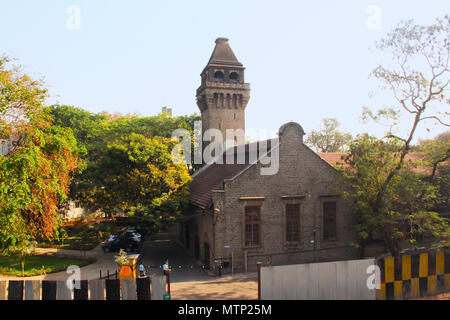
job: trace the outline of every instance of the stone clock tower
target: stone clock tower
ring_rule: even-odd
[[[201,112],[202,120],[202,137],[207,129],[217,129],[221,131],[225,142],[227,129],[242,129],[245,133],[245,109],[250,97],[250,85],[244,82],[244,67],[237,59],[228,43],[228,39],[224,38],[219,38],[215,41],[216,46],[207,65],[201,73],[201,84],[197,91],[196,97],[198,106]]]

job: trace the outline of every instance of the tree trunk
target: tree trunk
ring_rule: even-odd
[[[359,259],[363,259],[364,258],[366,243],[365,241],[361,241],[359,244],[358,251],[357,250],[357,255]]]
[[[394,241],[396,240],[390,239],[392,240],[385,240],[386,243],[389,251],[393,257],[395,257],[399,256],[399,251],[400,253],[398,242]]]

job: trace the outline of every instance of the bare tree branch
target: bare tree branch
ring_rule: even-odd
[[[445,123],[442,121],[436,116],[428,116],[426,117],[420,118],[420,121],[430,119],[434,119],[436,120],[441,124],[445,126],[450,127],[450,124]]]

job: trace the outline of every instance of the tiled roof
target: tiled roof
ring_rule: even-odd
[[[344,163],[344,162],[341,157],[345,157],[348,153],[317,153],[320,157],[331,165],[335,167],[337,163],[344,165],[344,167],[348,167],[348,164]],[[408,153],[405,158],[406,161],[417,161],[421,160],[420,154],[416,153]],[[431,168],[429,167],[422,166],[420,167],[414,168],[413,171],[417,173],[431,173]]]
[[[230,179],[243,170],[249,165],[247,164],[212,164],[201,173],[193,179],[190,185],[190,202],[193,204],[202,208],[206,208],[210,202],[211,196],[213,190],[223,190],[223,183],[224,179]]]
[[[343,163],[342,157],[346,156],[348,154],[346,153],[317,153],[321,158],[331,165],[334,166],[338,163]]]
[[[237,175],[251,164],[250,162],[253,158],[249,156],[252,150],[258,151],[260,157],[264,152],[259,152],[260,144],[256,142],[245,145],[245,159],[244,163],[240,164],[237,163],[238,152],[240,151],[238,147],[234,147],[235,160],[233,164],[226,164],[226,153],[223,154],[223,164],[214,163],[209,165],[206,165],[195,174],[193,176],[193,180],[190,185],[190,202],[198,207],[205,208],[210,204],[212,191],[215,190],[223,190],[223,181],[226,179],[230,179]],[[271,141],[267,140],[267,150],[270,150],[271,146]],[[256,158],[256,153],[254,158]]]
[[[249,158],[249,150],[256,150],[256,148],[251,149],[250,146],[255,147],[260,145],[254,145],[258,143],[245,144],[245,164],[225,164],[225,158],[223,158],[224,165],[215,163],[210,165],[205,166],[193,176],[193,180],[190,186],[190,202],[198,207],[205,208],[211,203],[212,190],[223,190],[223,184],[225,179],[231,179],[237,175],[250,165]],[[335,166],[338,162],[343,163],[342,157],[348,154],[346,153],[317,153],[320,158],[321,158],[332,166]],[[419,160],[419,156],[416,154],[408,154],[406,158],[408,160]],[[416,172],[430,172],[429,168],[420,167],[413,170]],[[267,141],[269,151],[270,150],[271,144],[271,140]]]

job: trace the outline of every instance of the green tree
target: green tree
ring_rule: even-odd
[[[194,170],[194,168],[172,163],[171,152],[176,143],[170,139],[174,130],[180,128],[188,129],[193,137],[194,122],[199,119],[199,115],[171,117],[167,114],[160,114],[156,116],[144,117],[137,115],[131,115],[111,114],[104,112],[100,114],[93,114],[84,110],[68,106],[53,106],[51,111],[56,123],[64,126],[71,127],[78,140],[87,150],[85,158],[88,167],[82,173],[75,176],[71,188],[71,197],[81,201],[82,205],[93,210],[100,209],[110,216],[119,210],[129,215],[142,218],[160,225],[171,222],[180,215],[182,210],[187,205],[188,185],[190,178],[188,169]]]
[[[86,160],[95,162],[98,157],[99,153],[103,152],[108,142],[110,142],[132,133],[140,134],[148,138],[159,137],[170,138],[174,130],[181,128],[187,129],[190,133],[192,138],[192,148],[194,148],[194,122],[202,120],[198,114],[172,117],[165,113],[154,116],[145,117],[133,114],[133,115],[110,114],[106,112],[95,114],[85,110],[71,106],[61,105],[56,105],[51,107],[51,115],[55,120],[55,124],[72,129],[79,143],[87,149]],[[200,167],[193,164],[189,169],[191,174]]]
[[[96,142],[102,128],[101,123],[106,120],[106,116],[104,115],[93,113],[76,107],[65,105],[54,105],[48,108],[52,117],[54,125],[71,129],[78,143],[85,148],[91,151]]]
[[[450,230],[448,221],[435,212],[435,208],[439,195],[439,188],[415,170],[418,164],[411,160],[405,161],[401,168],[385,187],[385,181],[401,160],[401,144],[395,137],[384,140],[369,136],[365,134],[357,137],[350,145],[350,151],[343,159],[342,164],[339,168],[344,185],[343,196],[353,204],[357,219],[356,228],[358,239],[357,245],[360,249],[360,254],[363,255],[365,246],[375,240],[382,240],[389,252],[394,256],[398,255],[404,241],[409,241],[411,245],[416,245],[418,240],[426,240],[445,246],[449,244]],[[386,188],[380,201],[379,193],[382,187]]]
[[[337,127],[341,124],[334,118],[326,118],[322,120],[323,128],[319,130],[313,130],[306,136],[305,143],[317,152],[342,152],[346,151],[348,142],[350,141],[352,137],[351,134],[337,131]]]
[[[15,255],[21,264],[22,277],[26,276],[25,275],[24,272],[25,262],[27,257],[32,255],[34,252],[38,242],[34,241],[25,240],[20,242],[15,246],[10,249],[11,253]]]
[[[449,161],[450,153],[450,131],[437,135],[434,139],[420,140],[414,151],[420,155],[422,165],[431,168],[426,179],[435,185],[439,188],[439,195],[438,202],[435,208],[440,211],[447,211],[450,207],[450,165]]]
[[[391,129],[383,141],[377,141],[367,137],[355,142],[351,147],[351,152],[345,161],[348,166],[344,171],[344,180],[348,189],[344,192],[356,205],[359,222],[358,226],[359,244],[363,246],[369,238],[380,237],[393,255],[399,254],[401,238],[407,238],[414,244],[416,239],[414,235],[418,234],[432,238],[440,245],[448,243],[449,230],[448,221],[440,217],[434,210],[439,192],[437,186],[424,177],[417,176],[411,169],[411,163],[407,160],[417,128],[425,122],[432,121],[438,125],[449,126],[445,121],[449,114],[445,111],[449,102],[446,89],[450,82],[449,60],[450,56],[450,20],[447,16],[445,19],[436,19],[436,23],[429,26],[419,26],[411,21],[402,22],[382,40],[376,43],[376,47],[394,64],[389,66],[378,66],[372,73],[394,97],[394,106],[374,111],[364,108],[362,119],[370,119],[380,122],[389,120]],[[400,123],[408,128],[406,135],[402,137],[394,132]],[[404,121],[405,116],[410,122]]]
[[[81,200],[94,209],[101,209],[111,215],[118,209],[130,215],[139,216],[156,221],[171,220],[178,215],[187,203],[187,193],[188,185],[191,179],[187,167],[183,164],[173,164],[170,150],[174,147],[175,142],[169,139],[160,137],[148,138],[138,133],[132,133],[107,144],[97,159],[86,169],[76,187],[76,192]]]
[[[21,72],[20,68],[12,65],[9,59],[5,57],[0,60],[0,136],[4,138],[13,137],[15,141],[13,148],[8,154],[0,156],[0,251],[8,254],[35,239],[51,238],[56,235],[60,222],[58,214],[58,207],[66,198],[72,173],[83,168],[79,154],[83,151],[78,148],[74,135],[70,129],[52,126],[52,119],[47,110],[45,104],[48,92],[40,81],[36,81]]]
[[[364,108],[362,119],[370,119],[380,122],[384,120],[391,120],[390,127],[387,137],[396,139],[402,142],[399,146],[400,158],[398,163],[386,178],[379,191],[380,199],[393,178],[402,167],[406,157],[412,146],[413,139],[418,126],[427,121],[432,121],[437,125],[450,126],[445,120],[449,115],[446,104],[450,104],[450,99],[447,95],[447,88],[450,82],[450,20],[447,16],[443,19],[436,19],[436,23],[429,26],[421,26],[416,24],[411,20],[399,24],[395,29],[388,33],[387,37],[376,43],[376,47],[393,61],[393,65],[387,67],[379,65],[371,74],[382,83],[382,88],[390,91],[394,98],[394,106],[381,109],[374,112],[368,108]],[[410,122],[402,121],[408,128],[406,135],[402,137],[393,133],[405,116]]]

